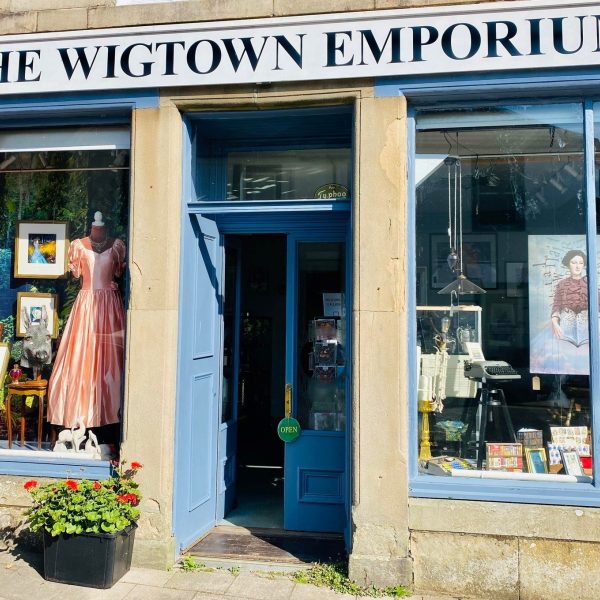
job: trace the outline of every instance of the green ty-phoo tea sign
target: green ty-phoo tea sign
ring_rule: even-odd
[[[292,442],[296,440],[299,436],[301,432],[301,428],[299,422],[295,419],[290,417],[286,417],[280,421],[277,427],[277,431],[279,438],[285,442]]]

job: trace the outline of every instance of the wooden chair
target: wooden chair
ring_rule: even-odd
[[[47,380],[40,379],[23,382],[12,383],[8,385],[8,394],[6,400],[7,421],[8,433],[8,449],[12,448],[12,425],[11,404],[13,396],[22,396],[20,397],[34,396],[38,398],[38,426],[37,447],[41,450],[44,408],[44,404],[46,397],[48,384]],[[24,397],[21,405],[20,428],[20,437],[21,447],[24,447],[25,437],[25,399]]]

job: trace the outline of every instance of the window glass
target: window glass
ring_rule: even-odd
[[[274,152],[231,152],[228,157],[227,184],[227,200],[286,200],[318,198],[332,200],[349,198],[350,148],[329,148],[331,149],[285,150]]]
[[[60,459],[78,449],[82,458],[111,458],[118,449],[120,423],[125,319],[124,304],[129,185],[128,129],[59,128],[52,130],[3,131],[0,137],[0,322],[2,345],[0,349],[0,460],[15,453],[43,452]]]
[[[300,242],[298,246],[298,326],[297,415],[302,428],[325,431],[345,431],[346,352],[345,273],[344,263],[345,244],[338,242]]]
[[[590,481],[591,469],[591,411],[589,381],[588,264],[585,217],[582,107],[576,103],[543,107],[523,105],[466,110],[419,112],[417,119],[415,179],[416,183],[417,352],[419,357],[418,401],[419,407],[419,471],[432,475]],[[589,266],[596,268],[595,256]]]

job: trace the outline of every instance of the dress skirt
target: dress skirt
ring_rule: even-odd
[[[95,427],[119,422],[121,391],[123,369],[124,325],[125,319],[123,303],[117,285],[112,282],[106,289],[82,289],[77,296],[62,338],[49,384],[48,422],[68,428],[75,427],[80,418],[86,427]]]

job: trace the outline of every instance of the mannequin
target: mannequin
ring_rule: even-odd
[[[94,220],[91,225],[89,240],[91,248],[94,252],[101,253],[113,244],[114,240],[108,236],[101,212],[98,211],[94,213]]]
[[[102,426],[120,422],[119,414],[123,368],[124,309],[118,286],[113,277],[120,277],[124,271],[125,245],[121,240],[109,237],[101,212],[95,212],[88,237],[74,240],[69,247],[69,269],[74,277],[82,279],[82,287],[75,301],[61,340],[49,385],[48,422],[67,428],[72,428],[81,421],[86,428]]]

